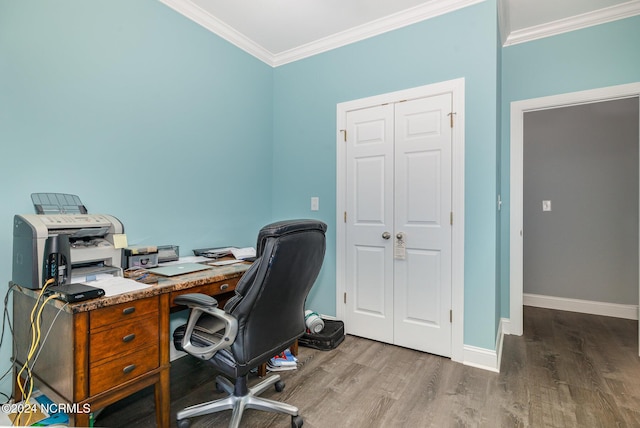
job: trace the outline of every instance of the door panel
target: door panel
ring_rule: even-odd
[[[433,317],[434,313],[439,313],[440,306],[439,289],[437,285],[440,281],[440,256],[439,252],[416,250],[412,249],[407,252],[408,268],[408,273],[401,283],[406,291],[406,298],[401,300],[406,301],[406,307],[404,311],[405,317],[405,321],[420,324],[429,324],[436,327],[439,323],[438,317]],[[406,278],[422,278],[422,282],[414,283],[408,282]],[[424,284],[428,286],[419,286]]]
[[[384,272],[385,262],[385,249],[381,247],[375,247],[355,246],[355,269],[356,273],[355,278],[354,309],[356,313],[377,317],[385,317],[386,310],[385,303],[385,287],[384,280],[385,276]]]
[[[354,159],[355,189],[355,198],[354,223],[361,226],[368,225],[384,225],[386,216],[385,207],[386,196],[384,193],[386,174],[386,161],[385,156],[374,156]]]
[[[406,163],[405,168],[407,176],[405,182],[407,187],[404,191],[406,195],[405,202],[406,220],[407,224],[429,224],[436,225],[441,223],[440,177],[441,173],[440,162],[441,158],[439,150],[430,152],[412,153],[407,153],[405,157]]]
[[[451,134],[448,115],[451,111],[451,93],[438,96],[398,103],[395,110],[395,198],[394,227],[395,233],[403,233],[406,247],[406,259],[395,259],[394,272],[394,344],[446,356],[451,356],[451,326],[449,315],[451,304],[451,226],[449,221],[451,206]]]
[[[392,231],[393,201],[393,105],[386,105],[350,112],[347,117],[347,170],[346,174],[347,206],[346,263],[347,267],[347,313],[350,333],[389,343],[393,341],[393,276],[392,241],[381,238],[385,231]]]

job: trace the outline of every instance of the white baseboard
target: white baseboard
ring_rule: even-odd
[[[478,368],[494,372],[499,372],[498,357],[496,351],[488,349],[476,347],[469,345],[464,345],[464,359],[463,364],[469,366]]]
[[[501,318],[502,330],[505,335],[512,335],[511,326],[510,318]]]
[[[523,295],[523,305],[551,309],[590,314],[635,320],[638,320],[638,305],[628,305],[584,300],[532,294],[524,294]]]
[[[319,314],[319,316],[323,319],[334,320],[338,320],[338,318],[334,316],[322,314]]]
[[[463,364],[469,366],[478,368],[494,372],[500,372],[500,367],[502,354],[504,333],[505,324],[509,321],[505,319],[501,319],[498,328],[496,339],[496,350],[481,348],[469,345],[464,345],[464,357]]]
[[[497,371],[500,372],[502,354],[504,341],[505,331],[508,327],[506,327],[510,321],[505,318],[501,318],[500,321],[497,334],[496,341],[497,365]]]

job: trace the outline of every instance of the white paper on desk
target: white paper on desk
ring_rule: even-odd
[[[150,285],[140,283],[128,278],[118,277],[109,277],[87,282],[84,282],[84,284],[103,289],[106,297],[117,295],[139,290],[150,287]]]
[[[249,258],[256,257],[256,249],[252,247],[246,247],[244,248],[236,248],[231,250],[231,251],[235,258],[239,260],[243,260]]]
[[[112,278],[114,277],[114,275],[109,273],[101,273],[89,275],[83,275],[78,277],[74,277],[72,272],[72,276],[71,283],[83,283],[87,284],[91,282],[95,282],[97,280]],[[90,277],[89,281],[87,278]]]

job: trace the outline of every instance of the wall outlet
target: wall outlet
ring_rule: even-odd
[[[319,197],[311,197],[311,210],[314,211],[318,211],[319,209]]]

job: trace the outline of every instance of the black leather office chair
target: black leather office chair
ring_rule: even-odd
[[[247,380],[250,370],[267,361],[293,344],[305,331],[304,308],[306,298],[317,277],[324,258],[326,224],[315,220],[292,220],[270,224],[260,230],[257,242],[257,259],[237,284],[235,294],[221,310],[214,298],[201,294],[187,294],[175,298],[176,303],[188,306],[191,310],[187,324],[178,328],[174,333],[174,341],[176,348],[209,362],[222,374],[236,380],[234,385],[225,376],[216,376],[216,389],[226,391],[228,396],[219,400],[187,407],[177,413],[177,423],[180,428],[189,427],[188,418],[233,409],[230,427],[238,427],[245,408],[290,414],[292,427],[302,427],[302,419],[297,408],[288,404],[257,397],[273,384],[278,392],[285,387],[279,375],[270,376],[252,388],[248,388]]]

